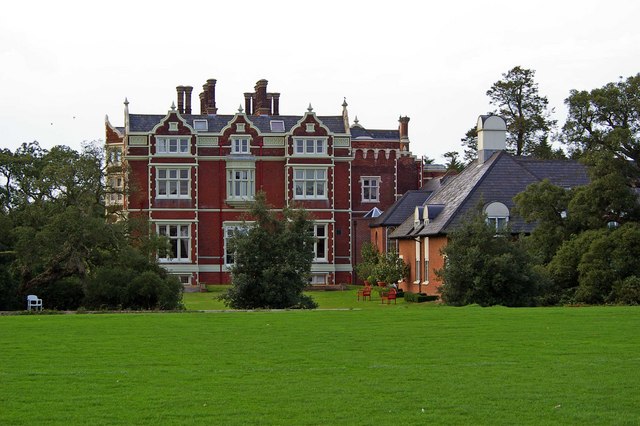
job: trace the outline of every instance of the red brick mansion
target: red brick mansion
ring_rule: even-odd
[[[280,94],[267,92],[267,80],[257,81],[254,92],[244,94],[244,105],[235,114],[219,115],[215,96],[216,80],[207,80],[200,95],[200,114],[192,113],[192,86],[177,86],[177,102],[164,114],[138,114],[129,112],[129,103],[125,101],[123,127],[114,127],[106,118],[106,138],[108,182],[113,189],[107,200],[111,207],[124,210],[129,216],[140,215],[147,217],[153,229],[170,240],[171,253],[159,260],[172,273],[178,275],[186,287],[230,282],[229,266],[234,257],[227,250],[227,240],[232,230],[239,226],[256,193],[264,190],[269,204],[277,210],[294,203],[307,209],[313,217],[316,242],[311,284],[349,283],[353,281],[353,267],[362,243],[370,238],[368,222],[361,219],[368,213],[386,209],[407,191],[421,187],[424,168],[422,160],[413,156],[409,150],[408,117],[400,117],[398,129],[370,130],[349,121],[346,101],[342,106],[342,115],[318,116],[311,107],[300,115],[280,115]]]

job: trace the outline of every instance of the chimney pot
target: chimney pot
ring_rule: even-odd
[[[185,114],[192,114],[191,99],[192,92],[193,88],[192,86],[184,86],[184,96],[185,100],[184,109]]]
[[[217,80],[215,79],[208,79],[206,84],[207,88],[206,90],[207,94],[206,99],[206,114],[217,114],[217,109],[215,99],[215,88]]]
[[[269,103],[268,105],[267,93],[267,89],[268,81],[265,79],[261,79],[256,83],[255,87],[254,110],[254,115],[268,115],[272,112]]]
[[[185,91],[185,87],[180,85],[176,87],[177,95],[177,104],[178,112],[181,114],[185,113],[184,112],[184,103]]]

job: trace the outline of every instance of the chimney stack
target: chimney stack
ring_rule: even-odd
[[[401,151],[408,151],[409,149],[408,124],[411,119],[407,116],[404,117],[400,116],[399,119],[399,132]]]
[[[272,114],[270,115],[279,115],[279,101],[280,93],[271,93],[270,95],[272,99]]]
[[[268,103],[267,98],[267,87],[268,81],[265,79],[261,79],[255,84],[254,111],[254,115],[268,115],[271,113],[271,109]]]
[[[245,100],[245,113],[248,115],[253,115],[253,106],[252,102],[253,94],[249,92],[245,92],[244,94]]]
[[[215,99],[215,88],[217,80],[215,79],[207,79],[207,92],[206,101],[207,99],[206,112],[208,114],[216,114],[217,112],[216,104]]]
[[[184,96],[185,100],[184,111],[185,114],[192,114],[191,99],[193,87],[191,86],[184,86]]]
[[[181,114],[185,113],[184,112],[184,103],[185,87],[183,86],[178,86],[176,87],[177,95],[177,104],[178,112]]]
[[[502,117],[495,115],[480,115],[477,122],[478,144],[478,160],[480,164],[484,163],[496,152],[506,150],[506,122]]]

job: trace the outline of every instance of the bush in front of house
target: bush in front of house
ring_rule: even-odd
[[[404,292],[404,298],[406,302],[413,303],[421,303],[429,301],[433,301],[438,300],[438,296],[434,295],[427,295],[424,293],[420,293]]]

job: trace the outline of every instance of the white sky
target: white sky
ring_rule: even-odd
[[[480,115],[491,109],[485,92],[502,74],[517,65],[535,70],[541,94],[547,96],[561,126],[567,114],[563,102],[571,89],[592,89],[640,72],[640,2],[620,0],[598,1],[454,1],[440,2],[367,0],[363,1],[191,1],[25,1],[4,3],[0,21],[0,147],[14,149],[22,143],[37,140],[46,148],[62,143],[78,149],[83,140],[104,139],[104,117],[107,113],[113,125],[123,126],[123,99],[128,96],[131,113],[163,114],[176,98],[176,85],[194,85],[193,113],[199,113],[199,93],[207,78],[217,78],[216,99],[219,114],[233,114],[244,101],[243,92],[253,91],[256,80],[269,79],[269,91],[281,93],[280,113],[302,115],[310,102],[318,115],[339,115],[346,96],[351,121],[357,116],[363,126],[374,129],[396,129],[399,115],[408,115],[412,153],[442,160],[442,154],[450,150],[463,151],[459,141]]]

